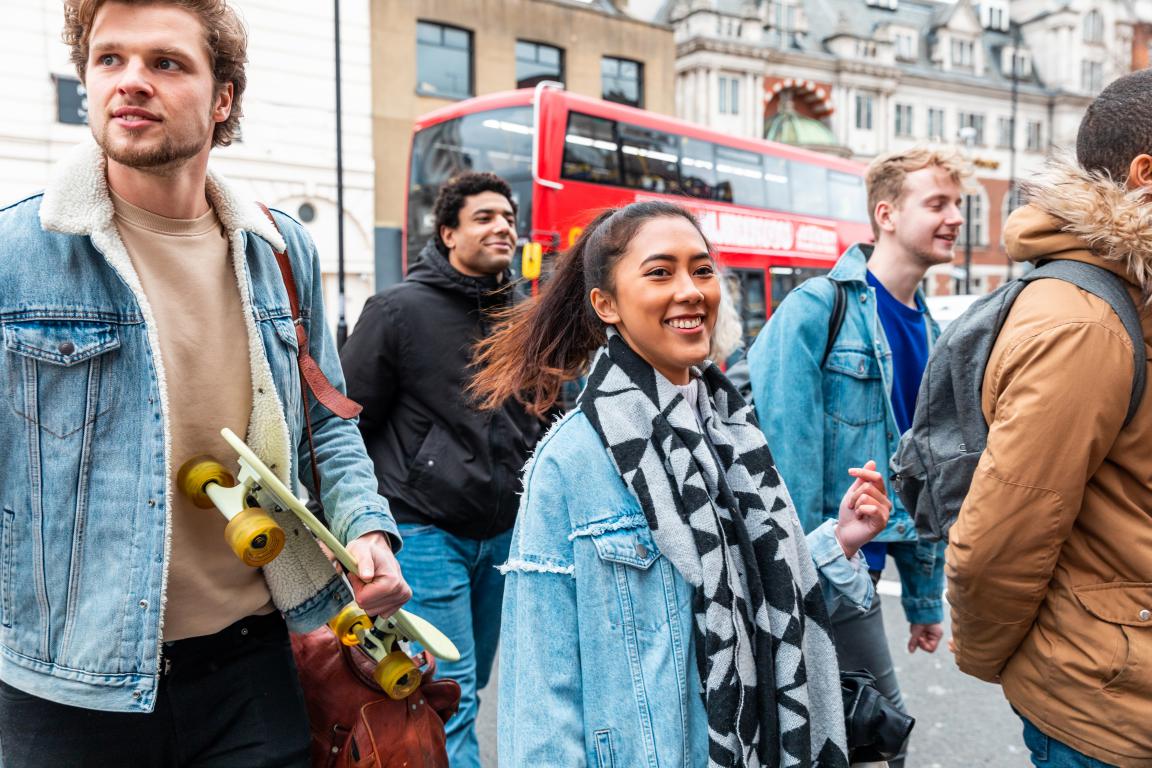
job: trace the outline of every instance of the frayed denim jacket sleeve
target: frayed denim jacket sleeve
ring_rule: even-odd
[[[335,416],[309,394],[308,404],[322,488],[319,495],[333,533],[339,540],[348,543],[367,532],[380,531],[389,535],[393,551],[398,551],[402,543],[387,501],[377,493],[378,484],[355,420],[345,420]],[[277,221],[288,245],[301,302],[301,312],[308,331],[309,351],[328,380],[341,392],[346,392],[346,385],[337,351],[325,317],[320,263],[314,243],[299,224],[282,214]],[[297,448],[298,477],[314,496],[312,462],[305,428],[301,433]]]
[[[874,597],[874,587],[862,554],[858,552],[852,559],[846,558],[840,544],[835,535],[836,520],[827,520],[806,536],[807,545],[819,575],[823,597],[830,613],[843,600],[863,611],[869,608]]]
[[[508,561],[501,569],[506,575],[501,635],[499,709],[499,765],[505,768],[535,765],[576,766],[585,765],[581,648],[571,524],[568,509],[568,487],[558,462],[546,455],[547,436],[525,471],[525,489],[511,543]]]
[[[832,288],[826,280],[809,280],[788,294],[754,341],[747,355],[755,408],[776,464],[786,484],[804,531],[814,531],[823,521],[823,495],[825,452],[824,392],[820,362],[827,340]],[[816,287],[821,284],[826,285],[828,296]]]

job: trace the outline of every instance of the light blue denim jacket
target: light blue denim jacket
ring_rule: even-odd
[[[525,472],[525,489],[509,552],[501,633],[499,711],[499,762],[502,767],[547,766],[618,768],[684,768],[706,764],[707,723],[694,649],[693,588],[659,552],[638,501],[621,479],[587,416],[578,408],[559,421],[541,441]],[[842,595],[863,610],[872,602],[872,584],[859,557],[846,560],[829,523],[807,537],[827,601]]]
[[[875,289],[868,285],[865,249],[857,244],[844,253],[828,276],[847,287],[844,321],[823,370],[820,365],[826,345],[835,291],[828,279],[810,279],[791,292],[773,313],[748,352],[754,404],[779,468],[785,479],[806,532],[838,514],[840,501],[850,482],[846,470],[873,458],[883,473],[900,439],[891,404],[893,367],[891,351],[879,318]],[[936,623],[943,620],[943,544],[918,541],[914,523],[889,484],[893,507],[887,528],[876,537],[876,541],[915,542],[914,546],[890,548],[902,582],[902,603],[909,623]],[[940,334],[936,322],[926,315],[930,346]]]
[[[0,412],[0,679],[42,698],[95,709],[151,712],[157,688],[174,478],[169,473],[168,390],[152,310],[117,231],[106,186],[103,156],[87,143],[68,155],[49,190],[0,210],[0,378],[5,392]],[[285,289],[271,247],[285,242],[253,202],[240,201],[213,175],[207,191],[230,241],[248,332],[253,385],[253,404],[248,443],[286,481],[311,477],[296,360],[297,345]],[[371,530],[397,533],[385,500],[376,495],[376,481],[356,427],[315,406],[312,411],[324,502],[334,534],[345,542]],[[275,602],[296,631],[313,628],[332,616],[349,595],[314,542],[288,512],[276,516],[288,533],[288,547],[264,572]],[[320,273],[314,245],[297,222],[277,213],[292,261],[313,357],[336,386],[343,386],[339,360],[324,321]]]

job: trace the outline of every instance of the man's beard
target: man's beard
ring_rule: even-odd
[[[160,143],[147,146],[132,146],[118,145],[109,138],[110,122],[96,138],[99,145],[109,159],[127,167],[159,174],[178,167],[201,151],[204,145],[202,140],[190,139],[179,141],[170,136],[165,136]]]

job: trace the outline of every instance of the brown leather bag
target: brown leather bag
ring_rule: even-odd
[[[452,679],[433,680],[435,660],[427,653],[417,654],[417,664],[424,664],[424,683],[405,700],[391,700],[372,679],[374,662],[364,654],[340,643],[326,626],[309,633],[292,635],[292,643],[310,720],[312,765],[316,768],[448,768],[444,724],[456,712],[460,698],[460,686]]]
[[[406,700],[391,700],[372,678],[374,663],[369,657],[342,644],[326,625],[306,634],[292,634],[291,641],[310,721],[312,765],[316,768],[448,768],[444,724],[457,710],[461,694],[459,685],[453,680],[433,680],[435,661],[429,654],[419,654],[415,660],[423,669],[423,683]],[[335,415],[346,420],[359,414],[361,407],[334,387],[309,353],[308,336],[300,316],[298,295],[287,250],[274,252],[286,288],[298,342],[298,363],[301,374],[302,403],[308,404],[308,393]],[[320,487],[310,418],[304,413],[315,487]],[[260,203],[261,209],[279,232],[279,227],[268,208]]]

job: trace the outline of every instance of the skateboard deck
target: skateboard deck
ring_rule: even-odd
[[[203,490],[230,520],[243,507],[248,496],[254,496],[261,505],[292,511],[316,539],[322,542],[349,573],[358,571],[355,559],[342,544],[296,495],[267,466],[253,450],[230,429],[226,427],[219,432],[240,459],[240,467],[235,486],[228,487],[214,480]],[[356,614],[363,617],[362,621],[350,623],[346,640],[348,645],[356,645],[358,633],[375,633],[409,642],[416,642],[434,656],[446,661],[460,661],[460,653],[453,642],[430,622],[402,608],[387,618],[371,619],[351,603],[340,616]],[[269,560],[279,553],[279,548],[263,559]],[[261,565],[265,563],[244,561],[252,565]]]

